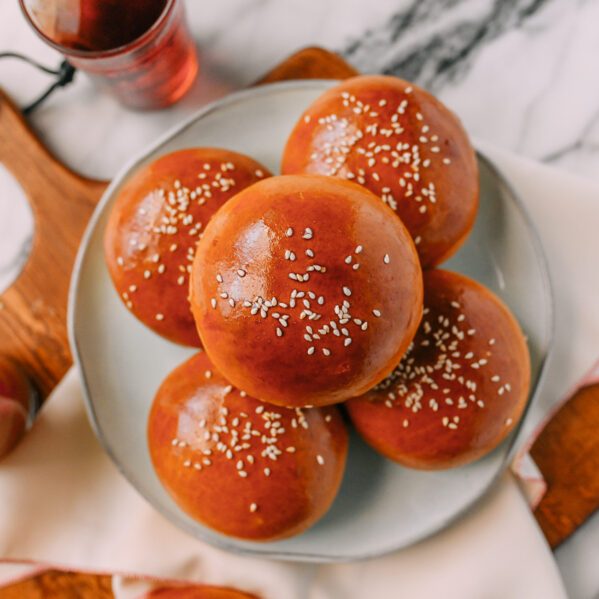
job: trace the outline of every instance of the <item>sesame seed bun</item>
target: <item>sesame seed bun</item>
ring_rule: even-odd
[[[221,208],[211,221],[199,245],[191,274],[191,304],[202,342],[212,361],[231,382],[261,400],[288,407],[333,404],[366,391],[390,373],[414,336],[422,312],[422,274],[413,243],[401,221],[375,195],[359,185],[331,177],[305,175],[272,177],[247,188]]]
[[[282,161],[282,174],[312,173],[335,176],[360,183],[382,198],[401,218],[414,240],[423,268],[441,263],[457,250],[472,229],[478,206],[478,177],[476,156],[468,137],[456,116],[428,92],[398,78],[386,76],[361,76],[347,80],[328,90],[307,109],[294,128],[287,142]]]
[[[238,191],[270,174],[264,167],[249,157],[223,149],[195,148],[178,151],[164,156],[141,169],[127,183],[121,191],[111,211],[104,237],[105,260],[114,285],[123,302],[136,317],[157,333],[174,342],[192,346],[201,346],[189,307],[188,296],[188,275],[196,245],[213,213]]]
[[[462,275],[442,270],[429,270],[424,273],[424,313],[421,325],[409,349],[391,376],[365,395],[351,400],[346,405],[353,424],[366,441],[385,456],[405,466],[421,469],[444,469],[468,463],[484,455],[500,443],[516,424],[523,412],[528,396],[530,381],[530,360],[525,338],[510,311],[494,294],[478,283]]]
[[[165,488],[181,508],[194,519],[226,535],[260,541],[276,540],[298,534],[316,522],[329,508],[339,488],[345,465],[348,441],[347,429],[336,407],[304,409],[288,409],[263,403],[234,388],[216,369],[206,354],[202,351],[177,368],[164,380],[155,397],[148,421],[148,443],[155,471]]]

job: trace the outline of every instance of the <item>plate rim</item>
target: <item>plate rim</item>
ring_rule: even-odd
[[[510,447],[497,471],[480,494],[464,504],[461,508],[423,534],[412,536],[400,544],[394,544],[375,550],[350,556],[267,549],[270,543],[264,543],[263,549],[240,546],[244,541],[220,535],[213,537],[189,530],[185,522],[178,514],[163,508],[141,491],[142,486],[130,472],[126,472],[105,438],[97,418],[81,356],[76,330],[76,320],[77,296],[80,288],[82,267],[93,235],[100,219],[115,190],[135,168],[163,145],[212,112],[236,103],[244,102],[246,98],[299,89],[327,89],[340,81],[337,79],[303,79],[270,83],[235,91],[202,107],[187,118],[171,127],[127,161],[116,173],[103,193],[94,210],[80,241],[70,280],[67,311],[67,330],[74,363],[80,376],[86,413],[91,426],[103,449],[119,472],[141,497],[170,522],[174,524],[185,534],[219,548],[239,555],[309,563],[334,563],[366,560],[406,548],[433,536],[464,517],[475,505],[486,497],[502,477],[522,444],[524,424],[532,404],[536,402],[547,373],[547,367],[554,349],[555,327],[555,297],[546,255],[536,227],[524,203],[510,182],[490,158],[476,148],[477,158],[491,171],[519,212],[525,223],[538,259],[542,284],[547,300],[547,313],[543,323],[545,346],[536,378],[531,383],[531,390],[524,410],[518,424],[510,434]]]

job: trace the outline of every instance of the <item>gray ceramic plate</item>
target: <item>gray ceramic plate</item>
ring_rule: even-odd
[[[514,449],[517,430],[494,451],[472,465],[444,472],[422,472],[405,469],[383,458],[354,436],[351,440],[347,467],[341,490],[329,512],[312,528],[293,539],[265,544],[240,541],[219,535],[187,517],[168,496],[154,474],[146,444],[146,421],[155,391],[168,372],[195,352],[191,349],[173,345],[147,329],[125,309],[113,288],[103,259],[102,236],[112,203],[132,173],[165,153],[191,146],[219,146],[250,155],[278,173],[280,156],[289,131],[304,110],[332,81],[305,81],[275,84],[236,93],[204,109],[181,126],[177,127],[123,169],[106,191],[85,234],[74,271],[70,296],[69,325],[73,355],[82,375],[89,416],[98,437],[121,472],[154,507],[188,533],[217,546],[237,552],[301,561],[334,561],[364,559],[407,546],[442,529],[477,501],[503,472]],[[481,204],[475,227],[465,246],[444,266],[466,274],[485,284],[501,297],[513,311],[527,334],[532,357],[533,396],[550,346],[552,326],[552,303],[546,265],[536,234],[519,200],[488,160],[480,156]]]

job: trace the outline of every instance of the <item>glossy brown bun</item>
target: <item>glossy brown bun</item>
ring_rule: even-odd
[[[362,397],[351,400],[346,404],[353,424],[366,441],[385,456],[406,466],[421,469],[444,469],[468,463],[489,452],[509,433],[521,416],[527,400],[530,381],[530,361],[526,342],[517,322],[504,304],[486,288],[465,276],[442,270],[431,270],[424,273],[424,317],[412,345],[391,376]]]
[[[316,522],[329,509],[341,482],[347,454],[348,436],[344,422],[336,408],[288,409],[265,404],[232,387],[215,368],[203,351],[175,369],[163,382],[154,400],[148,423],[148,438],[150,453],[157,475],[166,489],[181,508],[194,519],[226,535],[260,541],[278,540],[298,534]]]
[[[252,595],[229,588],[200,585],[187,585],[176,587],[165,587],[152,590],[137,599],[258,599],[257,595]]]
[[[473,227],[478,205],[478,177],[476,156],[467,135],[455,115],[429,93],[401,79],[387,76],[361,76],[347,80],[325,92],[308,108],[291,133],[284,151],[281,170],[283,174],[314,173],[350,179],[366,186],[396,211],[413,237],[423,268],[439,264],[457,250]]]
[[[157,333],[172,341],[186,345],[201,346],[189,307],[188,296],[188,274],[198,241],[206,225],[216,210],[238,191],[270,174],[264,167],[249,157],[226,150],[210,148],[193,148],[168,154],[141,169],[130,179],[121,191],[110,213],[104,240],[105,258],[114,285],[123,302],[136,317]]]
[[[241,192],[214,215],[198,248],[191,275],[191,305],[202,341],[213,362],[234,385],[263,400],[288,407],[333,404],[366,391],[390,373],[405,351],[418,326],[422,309],[422,277],[414,245],[400,220],[369,191],[353,183],[323,176],[289,176],[266,179]]]

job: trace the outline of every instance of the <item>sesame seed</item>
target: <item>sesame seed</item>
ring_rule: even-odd
[[[210,379],[212,375],[212,372],[210,370],[206,370],[205,373],[205,378]]]
[[[264,472],[265,476],[270,476],[271,472],[270,468],[264,468]]]
[[[314,354],[315,350],[315,348],[316,347],[312,346],[308,348],[307,353],[309,355],[310,355]]]
[[[390,260],[389,254],[385,254],[384,258],[383,260],[385,264],[389,264]]]
[[[359,245],[355,248],[354,253],[357,254],[358,254],[362,252],[363,248],[363,246]]]
[[[159,321],[165,320],[164,319],[164,315],[160,313],[159,313],[155,315],[155,319]]]
[[[321,455],[317,455],[316,458],[317,461],[320,465],[324,465],[324,459]]]
[[[323,348],[322,351],[325,356],[329,356],[331,355],[331,351],[327,348]]]
[[[287,237],[291,237],[293,234],[293,230],[290,226],[286,231],[286,235]]]
[[[381,312],[377,309],[373,309],[373,313],[376,317],[380,317],[381,316]]]
[[[344,285],[343,290],[344,295],[348,296],[348,297],[352,295],[350,288]]]
[[[250,512],[252,512],[252,513],[257,511],[258,507],[256,503],[252,503],[250,506]]]
[[[211,298],[211,304],[213,309],[216,308],[217,303],[215,298]]]

